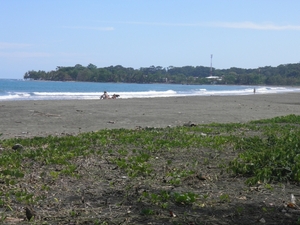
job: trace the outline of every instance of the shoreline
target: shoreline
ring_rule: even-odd
[[[195,124],[224,123],[241,123],[260,119],[264,119],[293,114],[300,115],[300,102],[299,93],[279,93],[277,94],[260,94],[225,96],[197,96],[181,97],[121,99],[111,100],[58,100],[0,101],[0,108],[0,139],[55,135],[75,135],[81,132],[87,132],[105,129],[117,129],[121,128],[130,129],[135,129],[139,127],[150,127],[163,128],[169,126],[181,126],[190,121]]]

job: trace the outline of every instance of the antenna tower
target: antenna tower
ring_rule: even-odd
[[[211,61],[210,72],[210,76],[212,76],[212,62],[213,54],[211,54]]]

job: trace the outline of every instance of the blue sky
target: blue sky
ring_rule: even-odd
[[[57,66],[72,66],[79,64],[86,66],[91,63],[99,67],[120,65],[137,69],[142,67],[157,66],[210,66],[210,57],[213,53],[213,67],[217,69],[226,69],[231,67],[248,68],[253,68],[300,62],[300,1],[296,0],[85,0],[0,0],[0,78],[23,78],[24,73],[30,70],[55,70]]]

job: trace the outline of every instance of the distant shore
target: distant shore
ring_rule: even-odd
[[[50,100],[42,101],[6,101],[0,102],[0,139],[4,139],[16,137],[27,137],[57,135],[73,135],[83,132],[95,131],[103,129],[112,129],[116,128],[135,129],[139,127],[154,127],[161,128],[169,126],[182,126],[190,121],[195,124],[242,122],[246,122],[254,120],[270,118],[292,114],[300,115],[300,93],[286,93],[282,94],[257,94],[242,96],[208,96],[186,97],[153,98],[141,99],[92,100],[68,100],[54,101]]]

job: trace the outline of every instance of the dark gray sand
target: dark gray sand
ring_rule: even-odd
[[[299,184],[292,183],[272,183],[267,186],[261,183],[251,186],[245,184],[245,177],[231,175],[225,172],[224,166],[241,152],[226,144],[221,151],[204,146],[186,148],[172,147],[166,152],[166,147],[153,152],[149,165],[154,171],[145,176],[129,177],[124,168],[117,166],[113,160],[123,156],[119,152],[119,145],[107,144],[99,145],[96,149],[101,148],[101,153],[90,154],[73,158],[70,165],[75,165],[77,177],[61,175],[56,179],[50,173],[60,174],[63,168],[70,168],[40,160],[25,159],[22,169],[25,174],[24,178],[19,178],[16,185],[0,185],[2,193],[23,189],[34,195],[34,199],[41,199],[31,206],[36,212],[37,218],[34,224],[95,224],[187,224],[191,225],[206,224],[299,224],[299,203],[300,193]],[[237,96],[218,96],[171,98],[102,100],[60,101],[26,101],[0,102],[0,128],[1,138],[77,134],[78,132],[95,131],[106,128],[118,128],[155,127],[180,126],[190,121],[195,124],[241,122],[291,114],[300,114],[299,94],[285,94]],[[171,193],[199,193],[199,204],[178,204],[173,200],[168,200],[164,207],[158,203],[144,197],[144,193],[155,194],[164,191]],[[14,210],[7,210],[5,205],[0,209],[7,224],[33,224],[24,220],[25,212],[22,208],[25,204],[9,199],[9,207]],[[181,177],[179,186],[167,181],[182,174],[175,171],[191,171],[196,173]],[[291,198],[291,193],[296,197],[298,206],[293,209],[286,207]],[[125,145],[129,152],[149,149],[134,145]]]
[[[0,102],[0,127],[1,139],[15,137],[26,137],[56,135],[75,134],[82,132],[119,128],[134,129],[138,127],[154,127],[161,128],[169,126],[180,126],[190,121],[196,124],[240,122],[245,122],[253,120],[263,119],[292,114],[296,114],[300,115],[300,93],[286,93],[284,94],[256,94],[244,96],[208,96],[136,99],[94,100],[28,101],[4,101]]]

